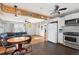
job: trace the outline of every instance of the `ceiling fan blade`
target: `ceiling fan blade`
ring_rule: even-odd
[[[60,12],[57,13],[60,14]]]
[[[52,15],[56,13],[57,12],[51,12],[50,15]]]
[[[50,15],[54,14],[52,13],[54,12],[50,13]]]
[[[55,5],[55,10],[54,8],[55,11],[59,9],[59,6],[57,5]]]
[[[62,8],[60,9],[58,10],[60,11],[68,9],[66,8]]]

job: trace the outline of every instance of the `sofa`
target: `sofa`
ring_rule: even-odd
[[[9,33],[1,33],[0,35],[0,39],[4,38],[2,37],[3,35],[5,40],[6,39],[14,37],[19,37],[27,35],[27,32],[13,32]]]
[[[7,33],[1,33],[0,35],[0,39],[6,39],[6,40],[10,38],[17,37],[28,36],[27,33],[28,32],[9,32]],[[1,46],[1,41],[0,44]],[[29,36],[30,36],[30,35],[29,34]]]

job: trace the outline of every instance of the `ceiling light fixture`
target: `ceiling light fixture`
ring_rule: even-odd
[[[17,7],[18,6],[14,5],[15,11],[15,16],[17,16]]]
[[[44,19],[44,16],[41,16],[42,19]]]

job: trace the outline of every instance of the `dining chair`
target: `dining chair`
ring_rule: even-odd
[[[1,43],[2,45],[5,49],[5,53],[7,53],[7,49],[10,48],[15,47],[16,49],[16,45],[11,44],[7,42],[7,38],[8,38],[7,34],[2,34],[0,35],[1,37]]]

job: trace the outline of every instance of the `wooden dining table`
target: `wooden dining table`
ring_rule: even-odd
[[[13,44],[17,44],[18,45],[16,50],[13,52],[12,53],[13,56],[17,51],[21,53],[22,49],[23,50],[27,51],[27,49],[22,47],[23,42],[27,42],[25,41],[29,40],[29,37],[13,37],[15,38],[11,38],[7,40],[8,43]]]

